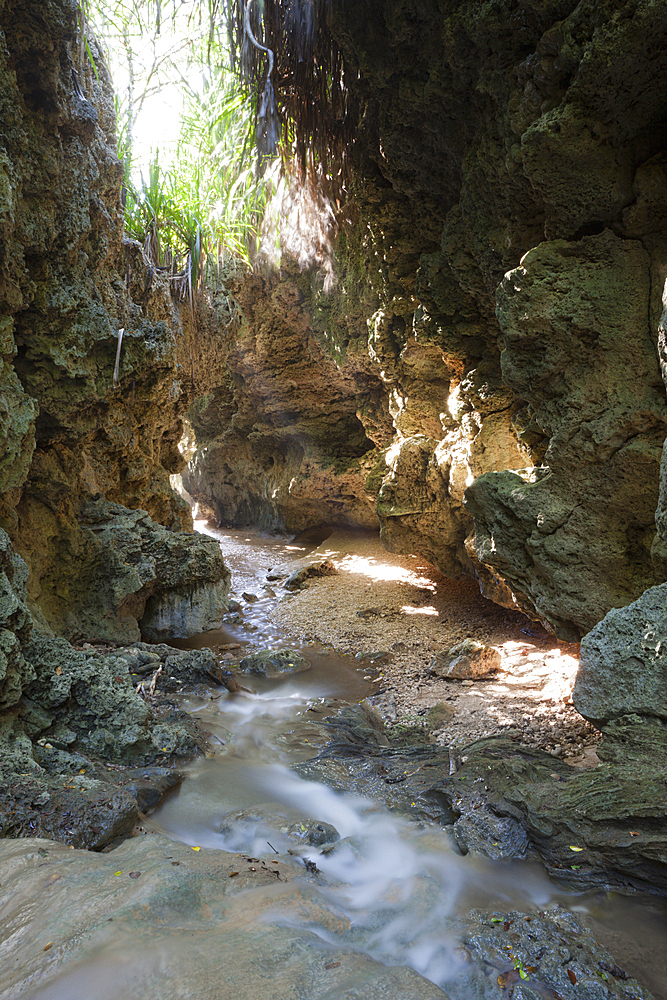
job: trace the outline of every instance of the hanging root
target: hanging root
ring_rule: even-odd
[[[279,134],[279,127],[273,83],[271,79],[274,65],[274,54],[271,49],[260,44],[256,39],[252,31],[250,23],[250,11],[252,0],[247,0],[244,16],[244,29],[247,39],[260,51],[265,52],[268,56],[268,68],[264,87],[259,104],[257,131],[257,143],[260,156],[274,156],[276,152]]]

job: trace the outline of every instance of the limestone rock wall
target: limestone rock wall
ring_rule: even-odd
[[[229,356],[227,380],[193,416],[203,446],[189,472],[188,485],[223,522],[294,528],[324,520],[369,524],[365,494],[374,499],[384,541],[391,550],[420,553],[450,576],[474,573],[487,596],[540,618],[564,638],[577,639],[615,606],[627,605],[667,576],[664,486],[659,500],[661,453],[666,430],[663,293],[667,268],[667,101],[662,83],[667,66],[667,9],[661,0],[499,0],[486,4],[354,0],[331,8],[332,29],[358,73],[365,114],[354,151],[356,186],[336,243],[334,289],[325,295],[308,274],[251,294],[247,331]]]
[[[374,495],[366,493],[365,480],[376,459],[374,440],[389,441],[393,430],[380,385],[366,353],[350,351],[343,357],[332,357],[311,319],[318,296],[315,278],[294,266],[268,278],[249,274],[235,284],[237,307],[243,314],[222,339],[214,310],[201,330],[198,370],[204,389],[189,413],[199,447],[184,479],[184,486],[205,512],[224,525],[252,525],[295,532],[310,525],[326,522],[369,527],[377,526]],[[373,412],[373,426],[365,429],[363,412]],[[202,355],[211,358],[211,368],[203,372]]]
[[[94,38],[87,39],[97,65],[95,75],[83,42],[78,7],[72,0],[2,0],[0,14],[0,523],[27,567],[27,604],[39,629],[63,634],[132,640],[140,635],[138,621],[159,592],[185,597],[189,586],[200,613],[193,616],[195,632],[207,620],[201,588],[210,587],[211,622],[217,619],[230,580],[216,546],[193,536],[189,507],[171,489],[168,476],[184,467],[178,448],[190,360],[190,338],[162,280],[152,278],[138,245],[123,240],[120,195],[122,167],[116,154],[113,89]],[[179,539],[180,552],[168,569],[143,551],[143,567],[122,570],[120,583],[109,578],[115,560],[102,557],[86,517],[89,503],[102,497],[107,505],[108,548],[110,552],[137,510],[145,510],[135,547],[150,546],[146,536]],[[124,330],[119,382],[115,386],[113,376],[119,328]],[[178,564],[199,564],[198,575],[187,570],[178,578]]]
[[[417,429],[405,419],[410,403],[394,408],[393,465],[380,490],[378,507],[387,544],[420,550],[450,574],[461,561],[462,541],[482,584],[493,593],[499,581],[509,585],[518,603],[572,639],[591,628],[611,607],[627,604],[665,576],[664,561],[655,544],[660,458],[665,432],[665,397],[656,350],[665,267],[664,147],[667,140],[667,105],[658,83],[664,68],[667,12],[661,3],[498,3],[478,7],[380,4],[367,36],[348,6],[339,33],[357,55],[376,123],[368,146],[379,172],[418,214],[420,203],[428,206],[430,221],[421,231],[429,237],[434,217],[442,221],[438,250],[427,237],[414,276],[391,301],[411,305],[394,348],[404,385],[406,361],[429,345],[441,354],[428,371],[440,374],[442,433],[422,419]]]
[[[69,629],[62,606],[84,601],[73,582],[89,551],[85,511],[91,498],[141,511],[169,530],[191,528],[190,512],[169,487],[169,476],[185,466],[177,447],[187,411],[199,445],[185,483],[203,511],[222,523],[295,531],[322,522],[379,527],[388,548],[424,555],[450,576],[475,573],[487,595],[542,619],[568,639],[587,631],[613,606],[626,605],[667,577],[659,471],[665,430],[663,291],[667,274],[667,100],[661,85],[667,61],[667,12],[660,0],[497,0],[485,5],[382,0],[331,5],[331,28],[356,68],[366,115],[352,155],[356,180],[336,241],[331,281],[286,260],[277,274],[237,278],[234,307],[223,292],[201,308],[198,331],[172,303],[165,280],[148,272],[139,246],[122,240],[112,104],[104,66],[97,81],[77,37],[77,8],[67,0],[2,4],[2,148],[0,152],[0,434],[0,522],[29,568],[27,604],[40,628]],[[113,607],[153,608],[155,634],[164,634],[156,583],[143,583]],[[112,379],[118,330],[124,330],[119,386]],[[172,621],[182,613],[172,585]],[[193,591],[192,600],[202,610],[209,598]]]

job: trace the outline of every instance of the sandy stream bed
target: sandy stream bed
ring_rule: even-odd
[[[478,738],[500,733],[515,735],[523,743],[552,752],[574,766],[589,766],[598,762],[594,748],[600,735],[572,707],[571,692],[578,663],[578,645],[562,643],[518,612],[502,608],[482,598],[475,580],[450,581],[419,557],[394,555],[385,550],[377,537],[366,533],[338,530],[305,557],[295,559],[299,546],[284,546],[256,553],[254,581],[234,572],[233,583],[239,601],[244,589],[257,590],[257,573],[272,576],[329,558],[336,566],[339,575],[311,578],[300,592],[282,595],[280,583],[264,583],[264,592],[275,590],[278,600],[267,616],[286,635],[305,642],[316,642],[354,656],[372,654],[361,662],[377,686],[379,694],[371,699],[390,726],[421,726],[438,744],[463,746]],[[503,669],[490,680],[454,681],[432,677],[429,667],[435,655],[468,637],[495,647],[501,654]]]

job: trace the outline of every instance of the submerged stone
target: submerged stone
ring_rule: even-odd
[[[217,831],[225,837],[227,845],[231,846],[265,839],[264,848],[269,841],[275,850],[278,838],[288,845],[319,846],[336,842],[340,839],[339,833],[331,824],[306,817],[295,821],[282,814],[261,806],[257,806],[233,811],[225,815]]]
[[[291,649],[282,649],[278,650],[266,650],[246,656],[240,661],[239,670],[245,673],[255,674],[267,677],[273,677],[302,672],[310,669],[310,662],[296,651]]]

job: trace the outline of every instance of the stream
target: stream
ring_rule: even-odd
[[[576,895],[554,884],[535,862],[493,862],[478,855],[461,856],[444,828],[413,823],[353,793],[342,795],[317,782],[303,780],[291,767],[312,758],[332,737],[323,721],[346,703],[356,704],[373,690],[364,667],[330,649],[288,642],[313,664],[309,671],[278,678],[247,678],[250,691],[182,695],[182,708],[197,717],[210,734],[209,752],[186,767],[187,778],[143,824],[139,835],[108,854],[44,850],[44,864],[69,865],[65,880],[53,869],[61,895],[36,906],[33,890],[52,881],[31,882],[26,841],[16,862],[27,920],[32,921],[21,946],[50,944],[51,926],[62,927],[64,907],[81,904],[79,924],[72,917],[52,977],[24,980],[21,992],[0,994],[47,1000],[186,997],[237,998],[385,997],[389,1000],[449,996],[455,1000],[514,995],[494,982],[496,974],[511,975],[512,963],[497,966],[486,986],[471,978],[470,961],[457,930],[475,907],[502,925],[508,912],[570,914],[591,922],[595,937],[624,969],[660,1000],[667,1000],[667,911],[662,899],[597,892]],[[238,594],[248,590],[260,596],[244,610],[243,621],[178,645],[286,644],[267,616],[275,598],[261,592],[268,565],[304,555],[318,540],[291,543],[236,531],[219,533]],[[316,960],[327,975],[343,977],[325,989],[310,968]],[[536,980],[531,993],[520,982],[515,997],[551,997]],[[599,996],[577,991],[563,996]],[[394,968],[397,980],[383,979]]]
[[[311,671],[281,680],[251,679],[255,694],[224,695],[213,700],[187,699],[182,707],[197,716],[219,746],[213,757],[195,762],[184,785],[151,817],[149,828],[186,844],[265,855],[268,845],[281,853],[293,847],[280,828],[306,817],[332,825],[343,838],[353,838],[354,847],[323,856],[316,848],[306,853],[325,874],[342,885],[326,895],[359,930],[360,947],[381,961],[407,964],[444,988],[456,965],[450,949],[441,948],[448,920],[475,907],[527,910],[557,905],[596,919],[599,938],[608,930],[610,947],[621,945],[635,971],[657,997],[667,998],[667,909],[654,899],[597,893],[576,897],[554,885],[535,862],[494,863],[479,856],[461,857],[443,831],[419,827],[353,795],[342,797],[319,783],[302,781],[288,768],[312,757],[324,742],[321,729],[313,725],[313,715],[329,715],[338,701],[355,703],[373,691],[355,660],[289,641],[312,663]],[[206,527],[206,533],[220,538],[237,587],[260,593],[266,569],[257,559],[258,549],[272,558],[301,557],[323,539],[317,535],[290,544],[237,531],[216,532]],[[252,641],[276,646],[282,640],[265,616],[272,598],[263,598],[247,607],[243,618],[253,628]],[[415,883],[425,879],[439,887],[435,905],[430,893],[415,891]],[[222,633],[220,641],[245,641],[247,632]],[[373,929],[381,912],[381,928]],[[632,953],[643,956],[633,963]],[[235,821],[223,822],[230,813]]]

